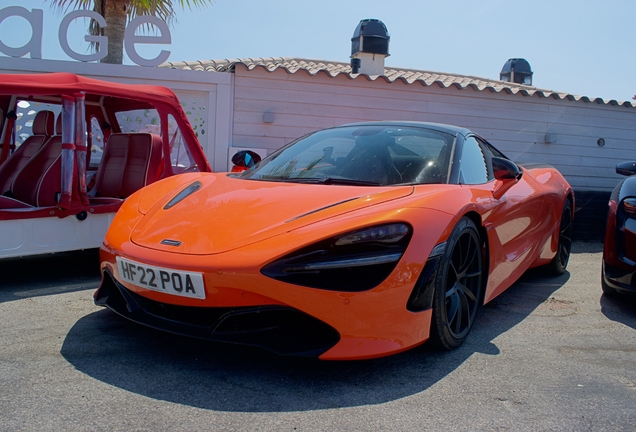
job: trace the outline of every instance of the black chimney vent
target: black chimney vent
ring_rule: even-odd
[[[372,54],[381,54],[385,56],[389,56],[388,50],[388,46],[390,38],[386,27],[383,22],[377,19],[365,19],[360,21],[354,32],[352,39],[351,54],[353,56],[361,52]]]
[[[512,58],[505,63],[500,74],[500,80],[508,82],[514,82],[520,84],[532,85],[532,77],[533,73],[528,61],[522,58]]]
[[[361,59],[357,58],[352,58],[350,62],[351,66],[351,73],[354,74],[358,74],[361,66]]]

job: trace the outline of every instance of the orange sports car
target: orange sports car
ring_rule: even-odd
[[[375,122],[351,124],[314,132],[295,141],[254,164],[253,154],[245,152],[233,161],[248,168],[241,173],[187,173],[159,181],[128,197],[114,219],[101,248],[102,281],[94,301],[135,322],[163,330],[209,340],[258,346],[283,355],[315,356],[329,360],[373,358],[401,352],[431,339],[443,349],[455,349],[467,339],[479,307],[499,295],[531,267],[543,266],[557,275],[564,272],[570,255],[574,199],[572,188],[557,170],[548,166],[516,165],[478,135],[460,127],[416,122]]]

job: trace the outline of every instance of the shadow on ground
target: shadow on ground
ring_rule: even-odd
[[[99,249],[88,249],[88,250],[0,260],[0,303],[32,297],[43,296],[72,292],[97,287],[100,281],[99,262]]]
[[[75,368],[93,378],[116,387],[151,398],[205,409],[234,412],[289,412],[358,406],[382,403],[422,392],[458,368],[466,359],[475,354],[498,355],[500,351],[493,341],[550,300],[552,294],[569,279],[568,272],[557,278],[546,278],[536,271],[527,274],[516,284],[480,311],[476,325],[466,343],[453,352],[437,352],[425,345],[398,355],[375,360],[344,362],[324,362],[314,359],[280,357],[255,348],[207,342],[163,333],[129,322],[107,310],[101,310],[85,316],[74,325],[64,341],[61,353]]]
[[[618,294],[610,296],[603,294],[600,299],[601,311],[607,318],[613,321],[621,323],[633,329],[636,329],[636,294]],[[599,287],[599,294],[600,292],[600,285]]]

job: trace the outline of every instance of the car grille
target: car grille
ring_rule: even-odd
[[[102,283],[95,296],[95,304],[107,307],[122,316],[138,323],[169,332],[209,340],[248,345],[258,346],[281,355],[308,356],[319,356],[337,343],[340,337],[335,329],[319,320],[291,307],[280,306],[237,307],[227,308],[177,306],[154,301],[132,292],[116,281],[109,272],[105,271]]]

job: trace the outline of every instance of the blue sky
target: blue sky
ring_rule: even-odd
[[[533,85],[551,90],[607,99],[630,100],[636,93],[634,48],[636,44],[635,24],[636,0],[607,0],[603,2],[588,0],[445,0],[441,1],[407,0],[325,0],[315,1],[287,0],[218,0],[204,9],[178,10],[177,21],[171,28],[172,44],[168,46],[150,46],[139,53],[154,58],[162,48],[171,51],[170,61],[201,60],[246,57],[275,57],[288,56],[335,61],[349,61],[351,36],[360,19],[375,18],[384,21],[391,36],[387,66],[475,76],[496,79],[506,59],[517,57],[527,58],[534,72]],[[0,0],[0,7],[19,6],[44,10],[43,59],[72,60],[61,50],[57,35],[62,14],[54,12],[44,0]],[[0,23],[0,41],[12,48],[26,44],[32,35],[21,18],[11,17]],[[87,23],[76,19],[69,34],[70,47],[81,53],[87,53],[88,44],[82,41]]]

